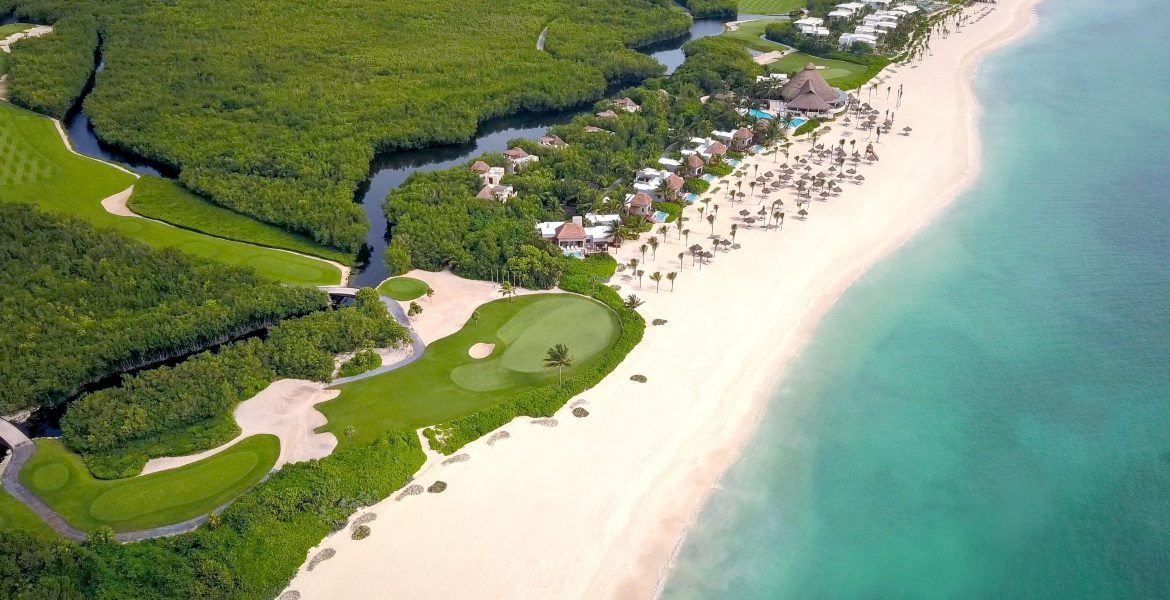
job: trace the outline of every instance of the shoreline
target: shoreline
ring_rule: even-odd
[[[980,171],[979,106],[973,91],[973,75],[985,56],[1025,34],[1036,21],[1034,9],[1039,0],[1022,0],[1016,5],[1001,4],[984,21],[967,25],[961,35],[936,41],[935,57],[885,73],[907,86],[906,107],[898,110],[894,131],[910,123],[913,137],[890,134],[875,147],[883,162],[865,169],[866,185],[845,184],[843,197],[813,203],[807,223],[789,219],[783,232],[741,228],[738,239],[744,249],[717,253],[713,263],[696,272],[686,256],[674,295],[617,275],[623,294],[635,293],[647,301],[641,312],[648,319],[667,318],[667,325],[647,328],[646,338],[611,376],[581,397],[592,414],[584,421],[568,417],[569,405],[556,415],[564,426],[553,432],[518,419],[505,427],[512,437],[489,448],[484,438],[466,446],[472,465],[426,466],[416,481],[427,486],[439,471],[450,486],[446,493],[398,502],[387,499],[354,515],[378,514],[370,539],[356,543],[343,534],[327,537],[318,548],[335,548],[337,557],[308,571],[303,567],[290,586],[309,600],[341,593],[363,597],[643,597],[659,595],[677,551],[711,491],[751,438],[759,418],[786,370],[785,361],[799,354],[832,303],[873,265],[902,246],[968,188]],[[661,248],[665,258],[643,262],[646,272],[679,270],[675,254],[686,245],[674,238],[673,226]],[[847,132],[864,147],[864,132],[833,122],[825,144]],[[707,225],[698,221],[690,208],[692,243],[704,241]],[[636,244],[627,244],[616,254],[620,262],[639,255]],[[716,228],[726,236],[731,214],[742,206],[728,207]],[[784,189],[785,211],[795,218],[791,189]],[[630,374],[647,374],[647,384],[630,383]],[[772,157],[749,159],[771,169]],[[756,211],[756,197],[741,205]]]

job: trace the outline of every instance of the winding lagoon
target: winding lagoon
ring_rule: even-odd
[[[1170,201],[1170,39],[1164,33],[1170,6],[1161,0],[1135,0],[1103,6],[1088,0],[1047,1],[1039,6],[1039,26],[1025,38],[989,57],[976,76],[982,106],[983,173],[942,218],[856,283],[831,310],[804,354],[789,366],[743,455],[712,495],[679,551],[662,594],[667,599],[744,598],[1170,598]]]
[[[508,148],[508,141],[521,138],[535,139],[543,135],[551,126],[567,122],[579,114],[580,110],[549,113],[529,113],[489,120],[481,124],[475,138],[466,144],[438,146],[409,151],[388,152],[376,156],[371,165],[369,179],[361,184],[355,193],[355,201],[361,204],[371,224],[365,244],[358,256],[359,267],[354,270],[350,283],[356,286],[376,286],[390,275],[382,259],[387,243],[387,226],[382,209],[382,200],[414,171],[427,172],[452,167],[482,153],[503,151]],[[74,110],[65,120],[64,125],[74,147],[80,153],[103,160],[121,164],[141,174],[175,177],[177,173],[163,165],[155,164],[99,141],[87,116],[80,110]],[[684,57],[681,48],[687,41],[720,34],[723,30],[723,21],[705,19],[695,21],[686,35],[653,44],[640,49],[664,65],[669,73],[683,63]],[[82,98],[92,90],[92,78]],[[96,72],[100,72],[104,65],[99,58]]]

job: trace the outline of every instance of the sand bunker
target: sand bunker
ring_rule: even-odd
[[[470,347],[468,352],[471,358],[478,359],[487,358],[494,349],[495,345],[487,343],[478,343]]]

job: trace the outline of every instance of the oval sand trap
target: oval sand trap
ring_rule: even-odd
[[[491,354],[495,347],[495,344],[485,343],[477,343],[470,347],[468,352],[471,358],[478,359],[486,358]]]

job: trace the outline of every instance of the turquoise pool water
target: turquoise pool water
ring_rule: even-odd
[[[757,109],[750,109],[749,114],[753,117],[759,119],[774,119],[776,116],[768,112]]]
[[[807,122],[807,120],[802,118],[794,118],[790,120],[790,126],[794,128],[798,127],[803,124]]]
[[[1170,107],[1170,37],[1163,32],[1170,10],[1165,0],[1134,0],[1102,6],[1093,0],[1048,1],[1039,6],[1039,26],[1028,37],[988,58],[976,78],[983,106],[984,171],[979,180],[941,219],[856,283],[831,310],[806,351],[794,362],[741,459],[727,474],[680,551],[663,596],[668,599],[1052,599],[1170,599],[1170,200],[1170,111],[1118,109],[1102,120],[1099,111],[1122,97],[1130,107]]]

